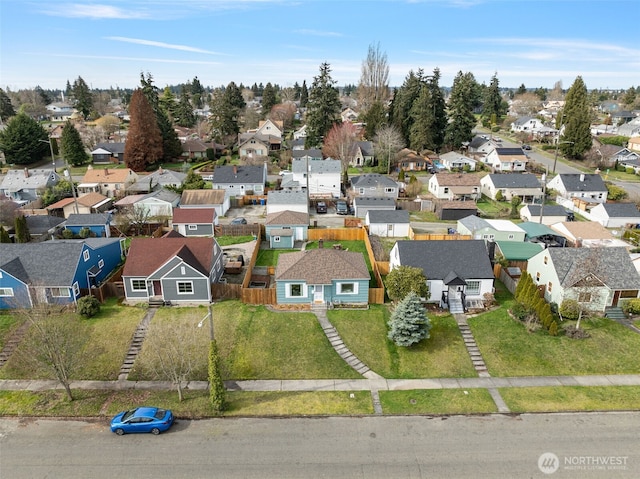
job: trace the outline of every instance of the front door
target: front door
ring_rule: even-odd
[[[314,291],[313,298],[314,302],[323,302],[324,300],[324,286],[322,285],[315,285],[314,287]]]
[[[154,280],[153,283],[153,292],[154,296],[162,296],[162,293],[161,282],[157,280]]]

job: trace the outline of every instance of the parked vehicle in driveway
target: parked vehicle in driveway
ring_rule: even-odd
[[[169,429],[175,420],[171,410],[154,407],[149,407],[145,406],[120,412],[111,421],[111,431],[118,435],[122,435],[132,433],[150,433],[157,435]]]
[[[247,220],[243,217],[237,217],[230,221],[231,226],[232,225],[242,225],[247,224]]]
[[[523,144],[522,147],[523,150],[531,150],[531,146],[527,144]]]
[[[347,215],[349,211],[348,208],[347,202],[343,200],[338,200],[336,204],[336,210],[337,214],[342,215]]]
[[[327,213],[327,206],[325,202],[323,201],[319,201],[316,206],[316,212],[319,214]]]

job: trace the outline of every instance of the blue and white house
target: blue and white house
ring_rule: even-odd
[[[296,241],[306,241],[308,237],[309,219],[309,214],[295,211],[286,210],[267,214],[265,225],[265,235],[269,243],[271,249],[290,249],[294,247]]]
[[[89,213],[87,214],[70,214],[65,223],[65,229],[69,230],[75,235],[80,235],[81,231],[88,229],[91,233],[97,237],[110,237],[110,233],[111,215],[108,213]]]
[[[34,243],[3,244],[0,259],[0,309],[27,308],[43,303],[64,305],[75,303],[84,291],[101,284],[121,263],[123,256],[122,240],[116,238],[89,238],[82,240],[59,240]]]
[[[275,275],[277,304],[313,304],[332,303],[367,304],[370,276],[362,253],[339,250],[321,248],[290,253],[279,254]]]

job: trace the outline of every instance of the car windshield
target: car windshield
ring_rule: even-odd
[[[122,421],[126,421],[127,420],[134,414],[137,409],[133,409],[125,412],[122,417]]]

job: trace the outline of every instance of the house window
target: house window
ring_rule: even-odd
[[[305,286],[301,283],[293,283],[288,285],[286,297],[303,297],[304,287]]]
[[[545,265],[548,263],[548,257],[545,256],[543,261]]]
[[[360,195],[364,195],[365,191],[365,189],[363,188],[359,188],[359,190],[358,190]]]
[[[90,258],[90,254],[88,250],[85,250],[83,253],[83,258],[85,262],[89,260]]]
[[[444,191],[445,195],[447,193],[449,193],[449,189],[448,187],[444,187]]]
[[[13,288],[0,288],[0,297],[14,297]]]
[[[281,237],[279,236],[274,236],[273,239],[273,241],[277,243],[281,241]]]
[[[540,280],[540,272],[537,272],[536,275],[536,281],[539,282]]]
[[[385,193],[393,193],[395,190],[395,188],[390,187],[386,187],[388,188],[385,188]]]
[[[185,275],[186,273],[186,268],[183,266],[182,265],[180,269],[181,275]]]
[[[145,280],[137,279],[132,279],[131,282],[131,287],[132,291],[146,291],[147,289]]]
[[[477,295],[480,293],[481,281],[477,280],[467,280],[467,286],[465,291],[467,295]]]
[[[513,240],[515,236],[513,235],[515,234],[509,234],[508,237],[509,240]]]
[[[79,296],[80,292],[80,290],[78,282],[75,282],[73,285],[73,292],[75,297]]]
[[[68,297],[70,296],[69,289],[70,288],[49,288],[49,291],[52,297]]]
[[[547,291],[550,292],[552,291],[552,284],[550,281],[547,286]]]
[[[192,231],[197,230],[197,225],[190,225],[192,224],[188,225],[188,230]]]
[[[591,293],[587,292],[580,292],[578,296],[578,302],[585,303],[587,303],[591,302],[592,298],[592,297]]]
[[[358,284],[356,283],[338,283],[337,286],[338,294],[357,294],[358,292]]]
[[[180,294],[193,294],[193,282],[191,281],[180,281],[178,282],[177,283],[177,293]]]
[[[100,259],[98,263],[98,267],[101,268],[105,267],[104,266],[104,260],[102,259]]]

